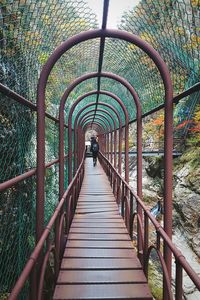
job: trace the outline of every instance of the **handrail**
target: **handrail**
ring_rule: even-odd
[[[4,190],[9,188],[25,179],[26,179],[36,174],[37,169],[35,168],[32,169],[24,173],[19,175],[4,182],[0,183],[0,192],[2,192]],[[59,159],[56,159],[50,162],[45,165],[45,168],[49,168],[50,167],[54,164],[58,163],[59,161]],[[66,154],[65,159],[69,156],[67,155]]]
[[[24,286],[27,280],[31,273],[37,265],[36,263],[41,259],[43,249],[45,244],[48,240],[51,230],[55,224],[55,234],[54,239],[48,247],[45,253],[47,253],[52,246],[58,241],[60,253],[56,253],[55,263],[55,270],[59,269],[60,262],[59,257],[63,250],[62,246],[63,242],[62,238],[60,234],[60,222],[64,222],[61,213],[65,209],[68,214],[68,220],[72,219],[71,218],[71,213],[72,209],[64,207],[65,203],[67,207],[66,200],[70,197],[74,198],[70,202],[70,204],[73,208],[77,207],[76,206],[77,200],[80,190],[83,178],[84,172],[84,168],[85,152],[84,154],[81,163],[73,179],[65,192],[59,202],[48,224],[44,230],[42,235],[31,255],[22,272],[10,294],[8,300],[16,300],[20,292]],[[38,292],[37,290],[37,300],[39,295],[41,295],[41,286]],[[76,188],[76,193],[74,193],[74,185]],[[55,281],[58,274],[56,272],[55,277]],[[29,283],[34,286],[35,282]],[[56,246],[54,251],[56,252]],[[74,213],[74,208],[72,212]],[[46,259],[46,254],[44,258]],[[44,275],[42,271],[42,276]]]
[[[117,203],[121,205],[123,216],[125,219],[127,216],[127,211],[125,214],[123,213],[124,203],[123,204],[124,198],[129,198],[130,203],[129,207],[133,207],[133,197],[135,198],[136,202],[142,209],[144,214],[143,223],[143,231],[144,241],[148,241],[146,243],[142,243],[142,250],[140,247],[138,250],[138,255],[145,270],[147,269],[146,264],[148,263],[148,259],[147,254],[149,249],[152,245],[148,246],[149,237],[148,236],[148,230],[144,230],[147,223],[149,219],[155,228],[157,235],[157,244],[156,246],[159,251],[160,245],[160,237],[163,239],[171,250],[176,260],[176,264],[184,270],[193,282],[200,291],[200,278],[197,274],[191,267],[180,250],[178,250],[166,233],[163,228],[158,222],[135,192],[133,190],[131,186],[125,181],[114,167],[104,155],[100,151],[99,155],[99,159],[110,181],[111,186],[115,186],[117,181],[117,190],[121,187],[121,199],[116,199]],[[133,214],[138,214],[129,209],[129,220],[125,220],[126,225],[129,224],[128,230],[131,237],[133,232],[130,232],[130,228],[132,229]],[[179,292],[179,296],[175,298],[179,300],[180,294],[180,290],[183,288],[179,286],[175,290]],[[177,284],[183,283],[180,277],[176,279]],[[179,275],[176,276],[182,276],[182,272],[175,272]],[[141,227],[137,226],[137,230],[141,230]],[[114,195],[119,194],[114,192]],[[167,280],[167,278],[164,279]]]
[[[0,83],[0,92],[1,92],[8,97],[12,98],[12,99],[21,104],[29,108],[33,111],[37,111],[37,107],[36,104],[33,103],[22,96],[18,94],[12,90]],[[45,116],[50,119],[57,123],[59,122],[59,119],[58,119],[54,117],[50,114],[46,112],[45,111]],[[67,128],[69,127],[65,124],[64,126]]]

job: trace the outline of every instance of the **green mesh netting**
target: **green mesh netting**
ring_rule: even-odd
[[[97,26],[96,17],[83,1],[9,1],[0,1],[0,57],[0,82],[31,101],[36,103],[36,93],[38,77],[43,65],[56,46],[69,37],[77,33]],[[0,299],[7,299],[8,294],[22,270],[35,244],[35,191],[36,187],[35,176],[23,181],[11,188],[1,193],[0,198]],[[36,114],[29,109],[17,103],[10,98],[0,94],[0,150],[1,156],[0,183],[23,173],[36,166]],[[68,63],[64,64],[65,60],[59,61],[49,79],[48,83],[46,109],[53,115],[57,116],[58,106],[58,101],[62,91],[61,86],[64,87],[80,73],[86,71],[86,67],[79,70],[79,66],[74,64],[74,59],[77,55],[77,50],[68,54]],[[45,213],[45,223],[47,223],[53,212],[58,199],[58,164],[46,169],[45,192],[46,196]],[[58,157],[58,125],[53,121],[46,118],[46,163]],[[93,51],[98,51],[98,47],[88,42],[88,64]],[[67,187],[67,160],[65,166],[65,187]],[[26,288],[21,294],[20,299],[26,298]],[[85,46],[81,45],[81,51],[85,52]],[[66,142],[65,149],[66,154],[68,146]],[[65,128],[65,136],[67,141],[67,132]]]
[[[169,68],[174,88],[174,95],[178,94],[199,81],[200,61],[200,0],[178,0],[174,1],[170,0],[142,0],[137,7],[132,10],[125,13],[124,14],[119,28],[133,33],[138,35],[143,39],[148,42],[157,50],[164,60]],[[138,60],[142,59],[145,66],[149,69],[153,67],[149,60],[144,57],[137,54],[135,45],[129,45],[129,47],[136,56]],[[185,99],[187,107],[194,100],[192,95],[189,100]],[[184,116],[178,107],[178,114],[184,118],[188,116],[187,111]],[[188,110],[192,113],[194,110]],[[145,87],[145,94],[147,89]],[[150,101],[154,101],[154,98]],[[147,95],[152,96],[152,94]]]
[[[38,78],[43,65],[56,47],[68,38],[80,32],[98,27],[96,16],[89,8],[86,1],[76,0],[0,0],[0,82],[29,100],[35,103]],[[198,0],[142,0],[138,6],[130,11],[124,13],[119,28],[136,34],[151,44],[160,54],[169,67],[176,94],[188,88],[199,80],[199,48],[200,40],[199,33],[200,23],[199,12],[200,4]],[[23,267],[34,245],[35,217],[35,177],[32,177],[1,193],[0,198],[0,299],[6,298]],[[36,113],[0,93],[0,183],[12,178],[36,167]],[[164,102],[164,92],[163,85],[156,67],[143,51],[127,42],[106,38],[102,71],[115,73],[125,78],[133,85],[141,100],[143,113],[147,112]],[[86,73],[97,71],[98,66],[100,39],[95,39],[80,44],[74,47],[59,60],[54,67],[48,81],[46,93],[46,110],[54,116],[58,116],[59,100],[67,86],[76,78]],[[46,191],[45,224],[49,219],[58,200],[58,164],[46,169],[45,193]],[[130,93],[120,84],[108,78],[101,78],[101,89],[113,92],[123,101],[127,108],[130,120],[134,119],[136,111]],[[58,157],[58,126],[54,121],[46,119],[46,163]],[[179,123],[190,117],[199,98],[199,92],[182,100],[176,109],[175,116]],[[97,89],[97,79],[90,79],[81,84],[73,90],[66,104],[66,121],[72,103],[82,94]],[[120,106],[108,96],[100,95],[99,101],[112,104],[125,122],[124,115]],[[73,116],[73,121],[79,109],[91,102],[95,102],[97,98],[95,94],[83,100],[77,107]],[[67,159],[65,165],[65,189],[67,186]],[[68,146],[65,142],[65,153],[67,154]],[[65,140],[67,142],[67,129],[65,129]],[[112,111],[107,110],[116,118]]]

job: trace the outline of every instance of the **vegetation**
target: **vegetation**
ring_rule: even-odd
[[[0,4],[0,41],[1,49],[0,78],[2,83],[34,103],[36,102],[37,84],[40,71],[50,55],[57,46],[75,34],[97,27],[96,17],[87,6],[84,1],[76,0],[71,1],[43,0],[22,0],[18,1],[2,0]],[[198,81],[198,69],[197,62],[199,58],[198,49],[199,40],[197,28],[199,1],[183,0],[181,5],[171,0],[142,0],[136,8],[126,13],[122,19],[120,28],[136,34],[149,43],[159,52],[166,62],[172,75],[173,84],[176,94]],[[0,202],[0,299],[5,298],[17,277],[20,273],[34,245],[35,239],[35,176],[1,193]],[[15,102],[9,97],[0,95],[0,147],[1,159],[0,182],[3,182],[23,173],[36,166],[36,120],[35,113]],[[163,102],[164,94],[164,87],[158,71],[151,59],[134,45],[120,40],[106,39],[104,54],[103,69],[120,75],[125,78],[133,85],[141,100],[143,114]],[[76,78],[83,74],[97,70],[97,64],[99,56],[99,38],[75,46],[56,63],[48,79],[46,94],[46,110],[57,117],[60,98],[66,87]],[[183,129],[188,128],[189,138],[187,142],[187,146],[198,146],[200,141],[200,114],[198,109],[193,118],[185,119],[189,114],[187,108],[192,112],[191,103],[195,105],[197,98],[188,97],[186,102],[181,104],[176,114],[177,121],[175,131],[179,136],[183,136]],[[163,113],[161,112],[144,124],[144,140],[150,147],[162,148],[163,138]],[[58,199],[58,166],[46,170],[46,189],[45,222],[47,222],[53,210]],[[135,118],[136,113],[132,97],[126,88],[110,79],[101,79],[101,89],[108,89],[120,97],[124,102],[128,110],[130,120]],[[58,157],[58,126],[51,121],[46,121],[46,163]],[[66,106],[66,117],[72,103],[83,93],[97,88],[97,81],[92,79],[82,84],[73,91]],[[113,105],[118,111],[124,122],[124,115],[121,108],[112,101]],[[96,101],[96,95],[82,102],[82,107],[90,101]],[[100,96],[100,100],[111,104],[111,99],[105,96]],[[129,144],[131,148],[136,143],[130,139]]]

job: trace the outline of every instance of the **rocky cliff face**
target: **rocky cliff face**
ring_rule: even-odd
[[[174,208],[173,215],[173,221],[174,229],[178,227],[181,232],[183,232],[188,243],[195,253],[200,257],[200,162],[199,164],[200,156],[200,150],[190,149],[186,151],[186,153],[179,158],[174,159],[174,200],[173,204]],[[148,157],[143,160],[143,190],[144,202],[151,208],[158,200],[162,200],[163,196],[163,157]],[[130,169],[130,183],[136,190],[136,172],[135,161],[132,160],[132,165]]]
[[[187,152],[175,162],[174,175],[174,226],[177,226],[181,229],[183,229],[184,234],[189,244],[197,255],[200,257],[200,165],[197,164],[197,160],[199,160],[199,155],[198,150],[191,150],[187,151]]]

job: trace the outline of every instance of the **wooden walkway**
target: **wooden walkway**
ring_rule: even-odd
[[[146,280],[139,261],[134,250],[122,218],[119,213],[117,205],[107,178],[99,162],[95,168],[92,164],[92,158],[87,158],[85,164],[85,175],[74,218],[71,227],[55,290],[53,300],[64,299],[152,299]]]

